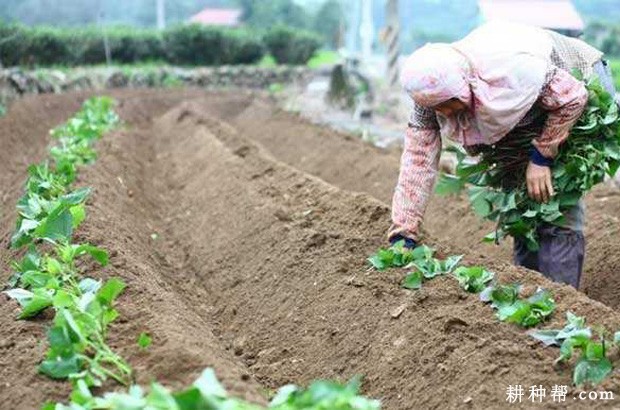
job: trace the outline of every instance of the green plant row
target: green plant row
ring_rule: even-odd
[[[538,249],[537,229],[544,224],[562,225],[565,221],[563,214],[576,205],[583,195],[607,176],[613,177],[620,166],[620,118],[618,106],[611,95],[603,87],[595,76],[585,83],[589,96],[587,107],[567,139],[560,147],[552,169],[552,177],[555,194],[547,203],[539,203],[528,196],[525,174],[532,140],[540,134],[535,131],[515,131],[508,137],[491,147],[484,148],[477,161],[470,159],[462,149],[452,147],[448,150],[456,153],[458,163],[455,175],[441,174],[435,191],[440,194],[458,193],[467,186],[470,204],[476,214],[497,224],[496,231],[486,236],[483,241],[498,242],[507,235],[525,239],[530,250]]]
[[[266,53],[270,53],[279,64],[305,64],[322,44],[319,38],[313,34],[283,26],[271,28],[265,32],[257,32],[246,29],[237,29],[210,27],[197,24],[173,26],[163,31],[122,27],[107,27],[104,31],[99,27],[77,28],[32,27],[16,24],[0,24],[0,63],[4,66],[47,66],[56,65],[69,66],[103,64],[107,62],[104,44],[106,39],[113,63],[128,64],[156,61],[178,65],[207,66],[257,63]]]
[[[570,310],[566,315],[565,326],[561,329],[543,329],[530,332],[531,336],[549,346],[555,346],[560,348],[560,355],[555,362],[560,363],[568,362],[576,352],[580,355],[576,360],[573,376],[573,383],[579,385],[589,382],[597,384],[603,381],[613,370],[613,365],[607,355],[610,346],[615,346],[617,350],[620,346],[620,332],[616,332],[611,338],[610,333],[600,326],[594,334],[591,328],[585,326],[585,318],[576,316]]]
[[[132,385],[127,392],[111,392],[99,397],[93,395],[92,387],[100,387],[105,380],[112,379],[127,387],[133,382],[133,372],[129,364],[106,344],[108,327],[119,315],[113,304],[126,287],[122,280],[114,278],[105,281],[84,275],[84,258],[90,258],[101,266],[108,265],[107,251],[87,243],[72,243],[73,233],[86,218],[85,202],[91,192],[90,188],[72,189],[79,167],[93,162],[97,158],[92,144],[120,121],[113,110],[114,101],[106,96],[87,100],[80,111],[65,123],[50,132],[57,142],[50,150],[51,161],[30,167],[24,194],[17,204],[18,214],[15,232],[11,239],[11,246],[16,249],[27,247],[24,256],[10,264],[13,271],[6,294],[20,304],[19,319],[29,319],[51,308],[54,312],[53,322],[47,333],[48,349],[46,356],[39,366],[39,372],[53,379],[69,379],[73,386],[69,405],[49,403],[43,406],[43,410],[90,410],[98,409],[121,410],[133,409],[188,410],[232,409],[257,410],[263,408],[228,396],[209,368],[190,388],[173,394],[158,383],[153,383],[147,395],[138,385]],[[359,380],[355,379],[346,385],[325,381],[317,381],[304,390],[292,385],[284,386],[272,400],[270,408],[281,410],[380,410],[380,403],[358,395],[360,386]],[[136,343],[145,350],[153,340],[143,332]]]
[[[50,308],[54,311],[53,323],[47,333],[48,349],[45,360],[39,365],[39,372],[55,379],[70,379],[76,388],[88,388],[101,385],[108,377],[126,385],[131,382],[131,367],[106,344],[108,326],[119,316],[113,304],[126,285],[119,279],[113,278],[106,281],[84,276],[81,260],[88,257],[103,267],[108,263],[107,251],[87,243],[72,243],[73,234],[86,217],[85,203],[91,192],[90,188],[72,188],[79,167],[94,162],[96,155],[92,145],[107,131],[116,126],[119,120],[113,110],[114,100],[104,97],[88,99],[79,112],[64,124],[51,132],[57,143],[50,149],[51,161],[31,166],[24,193],[17,205],[18,215],[15,232],[11,238],[11,246],[15,249],[28,248],[23,257],[11,264],[14,273],[9,282],[11,289],[5,292],[11,298],[17,301],[21,308],[18,319],[29,319]]]
[[[126,392],[111,392],[99,397],[92,395],[88,389],[84,389],[80,394],[74,394],[72,403],[68,406],[60,404],[51,404],[44,406],[42,410],[191,410],[265,410],[265,407],[250,403],[246,401],[230,397],[217,379],[212,369],[208,368],[200,376],[188,389],[173,393],[157,382],[151,384],[148,394],[140,386],[134,385]],[[328,381],[315,381],[305,390],[293,385],[287,385],[280,388],[267,408],[278,410],[380,410],[380,403],[376,400],[371,400],[358,395],[360,384],[358,379],[354,379],[346,385],[342,385]]]
[[[543,288],[528,297],[521,297],[521,287],[517,284],[500,284],[495,282],[495,274],[480,266],[458,266],[462,256],[450,256],[445,259],[438,259],[434,257],[435,250],[425,245],[419,246],[412,250],[404,247],[404,242],[400,241],[386,249],[380,249],[367,259],[371,267],[380,271],[391,268],[403,268],[407,272],[401,284],[403,288],[415,290],[420,289],[424,281],[443,275],[451,275],[466,292],[479,294],[481,301],[488,304],[495,310],[496,316],[502,322],[512,323],[524,328],[535,327],[547,320],[556,311],[556,304],[551,293]],[[579,355],[573,369],[573,381],[575,385],[581,385],[585,383],[598,384],[613,371],[613,366],[606,354],[606,346],[611,344],[606,336],[608,332],[600,330],[597,338],[593,338],[591,329],[585,327],[585,320],[567,312],[567,326],[559,330],[546,329],[531,331],[530,335],[549,346],[559,346],[561,355],[557,362],[568,363],[576,351]],[[613,338],[613,344],[620,347],[620,332],[616,332]]]

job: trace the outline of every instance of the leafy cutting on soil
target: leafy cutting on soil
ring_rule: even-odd
[[[433,278],[439,275],[451,273],[461,260],[462,256],[450,256],[443,261],[434,257],[435,250],[425,245],[421,245],[413,249],[408,249],[404,247],[404,241],[399,241],[387,249],[381,249],[375,254],[368,258],[369,263],[376,269],[380,271],[390,268],[398,268],[402,267],[411,269],[402,282],[402,287],[409,289],[418,289],[422,286],[422,282]]]
[[[480,298],[483,302],[491,303],[491,306],[496,310],[496,314],[499,320],[517,324],[526,328],[535,326],[547,319],[555,310],[556,306],[555,302],[549,292],[543,289],[538,289],[536,293],[526,299],[519,299],[520,286],[514,285],[501,285],[488,287],[481,293]]]
[[[358,395],[360,390],[361,384],[359,378],[355,378],[345,385],[341,385],[330,381],[315,381],[306,389],[302,389],[296,386],[292,385],[283,386],[271,401],[269,408],[279,410],[296,410],[300,409],[317,410],[327,409],[334,410],[376,410],[380,409],[380,402],[377,400],[372,400]]]
[[[368,262],[376,269],[380,271],[391,268],[398,267],[403,267],[409,264],[417,256],[422,252],[428,252],[426,248],[416,252],[414,256],[414,251],[421,248],[416,248],[416,250],[411,250],[404,247],[405,241],[398,241],[390,247],[386,249],[379,249],[376,254],[373,255],[368,258]]]
[[[461,266],[454,271],[453,274],[458,281],[462,288],[468,292],[475,293],[479,293],[485,289],[487,284],[494,278],[494,273],[487,270],[480,266],[467,267]]]
[[[262,406],[249,403],[243,400],[231,398],[216,377],[214,371],[210,368],[204,370],[200,377],[188,388],[179,392],[171,392],[159,383],[153,383],[148,394],[140,386],[134,385],[125,393],[106,393],[101,397],[94,397],[86,387],[72,396],[73,400],[70,406],[50,403],[44,406],[42,410],[147,410],[159,409],[164,410],[197,410],[202,409],[253,410],[267,410]],[[268,409],[282,410],[380,410],[380,401],[368,399],[359,395],[360,384],[358,378],[345,385],[324,381],[315,381],[306,390],[293,385],[284,386],[277,393],[269,405]]]
[[[532,140],[540,134],[537,130],[515,131],[495,145],[483,148],[477,161],[470,159],[462,149],[451,147],[447,150],[456,154],[458,164],[454,175],[442,175],[437,185],[437,192],[441,194],[458,193],[468,185],[469,200],[473,209],[479,216],[497,223],[496,231],[484,237],[484,241],[499,241],[507,235],[525,239],[531,251],[538,249],[537,229],[545,223],[559,225],[564,223],[563,213],[576,205],[580,198],[595,185],[602,182],[606,176],[613,177],[620,166],[620,117],[617,104],[596,78],[591,78],[585,83],[589,94],[587,107],[567,139],[560,147],[552,169],[553,184],[556,194],[548,203],[538,203],[529,197],[525,181],[525,171],[528,163]]]
[[[588,383],[595,385],[603,381],[613,371],[613,366],[606,354],[607,341],[604,336],[605,332],[601,331],[595,339],[591,329],[585,326],[585,319],[577,316],[571,312],[567,312],[566,325],[561,329],[547,329],[530,332],[531,336],[547,345],[560,347],[560,356],[555,362],[568,362],[574,355],[575,351],[579,352],[579,357],[576,361],[573,373],[573,383],[578,386]]]

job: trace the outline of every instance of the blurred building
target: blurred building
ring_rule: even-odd
[[[234,27],[241,25],[242,10],[233,8],[206,8],[189,18],[189,22],[207,25]]]
[[[576,37],[582,34],[585,26],[584,22],[582,18],[571,0],[479,0],[479,6],[481,15],[484,21],[499,20],[509,21],[531,25],[553,30],[566,35]]]

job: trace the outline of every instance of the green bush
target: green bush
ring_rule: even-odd
[[[76,55],[76,51],[72,46],[79,37],[76,32],[66,31],[60,29],[47,27],[41,27],[33,30],[27,37],[27,42],[28,51],[26,57],[27,62],[36,61],[37,64],[44,65],[49,65],[56,64],[60,61],[67,61],[70,65],[80,57]]]
[[[258,62],[265,54],[266,48],[260,35],[243,29],[227,29],[197,25],[178,25],[161,32],[153,29],[140,29],[125,27],[109,27],[105,29],[113,63],[128,64],[142,62],[159,61],[182,65],[197,65],[252,64]],[[28,27],[21,25],[0,23],[0,63],[4,66],[26,65],[35,66],[64,65],[68,66],[101,64],[106,62],[104,43],[104,35],[101,28],[95,27],[68,29],[45,27]]]
[[[613,59],[610,61],[610,65],[612,73],[614,80],[614,82],[617,92],[620,92],[620,59]]]
[[[251,32],[238,30],[229,32],[229,41],[227,53],[228,64],[234,63],[239,64],[251,64],[259,62],[266,53],[266,49],[260,37]]]
[[[26,39],[27,33],[24,27],[16,24],[0,24],[0,63],[4,66],[14,66],[22,64],[27,64],[25,58],[28,46]]]
[[[189,65],[212,65],[235,64],[247,64],[254,63],[260,60],[264,54],[264,48],[260,40],[256,36],[244,31],[204,26],[197,24],[175,26],[165,31],[163,35],[163,44],[168,61],[174,64]]]
[[[321,45],[321,39],[312,33],[298,30],[283,26],[278,26],[268,31],[264,36],[264,41],[270,53],[279,64],[288,64],[297,65],[306,64],[318,49]]]

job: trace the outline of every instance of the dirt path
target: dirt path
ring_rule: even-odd
[[[385,410],[420,408],[460,408],[466,401],[471,408],[501,408],[507,385],[570,384],[570,372],[552,367],[557,350],[544,349],[519,328],[497,322],[489,308],[462,292],[450,278],[438,278],[416,293],[399,289],[400,272],[377,273],[366,270],[365,257],[383,243],[383,233],[389,223],[388,205],[369,195],[341,189],[276,159],[274,153],[254,143],[254,138],[283,131],[268,128],[260,117],[251,132],[233,120],[235,128],[212,116],[225,105],[239,113],[245,108],[239,102],[223,101],[220,94],[198,99],[202,92],[128,91],[114,93],[127,126],[101,141],[99,162],[82,173],[81,180],[96,189],[88,205],[89,218],[79,237],[111,250],[111,266],[103,271],[105,276],[118,275],[128,282],[128,291],[120,298],[121,321],[112,327],[112,343],[137,369],[138,382],[148,382],[153,376],[174,388],[191,381],[204,366],[213,366],[230,391],[255,401],[264,401],[263,392],[289,382],[304,383],[316,378],[347,379],[356,374],[365,375],[364,392],[383,400]],[[36,374],[35,365],[43,355],[45,322],[14,322],[15,305],[2,297],[0,305],[0,380],[0,403],[14,409],[31,409],[45,400],[66,398],[67,383],[54,383]],[[48,119],[26,124],[20,135],[34,135],[22,143],[16,136],[0,134],[9,152],[0,169],[24,169],[17,155],[30,144],[26,163],[43,154],[45,130],[70,115],[84,96],[58,96],[19,102],[4,121],[20,122],[19,113],[44,111],[54,105]],[[525,270],[470,252],[465,261],[484,264],[498,273],[503,281],[517,281],[552,289],[560,308],[555,320],[560,320],[566,307],[614,330],[620,328],[620,314],[565,286],[553,284]],[[12,208],[19,194],[17,182],[5,179],[7,191],[0,231],[5,239],[12,229]],[[343,139],[342,156],[334,147],[330,152],[360,171],[373,163],[346,157],[358,141]],[[142,330],[155,336],[152,349],[139,353],[135,341]],[[321,157],[302,144],[303,124],[290,130],[311,163]],[[388,162],[391,154],[380,154],[367,178],[375,177],[382,189],[380,161]],[[615,375],[600,388],[619,393],[619,376]],[[429,237],[444,253],[455,253],[455,248]],[[5,263],[13,254],[2,247],[0,258]],[[588,402],[588,408],[610,406],[604,402]],[[321,139],[314,145],[329,152]]]

